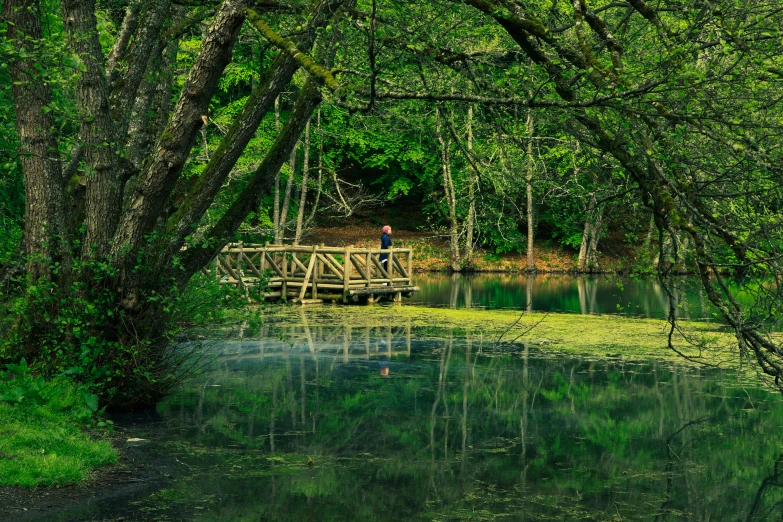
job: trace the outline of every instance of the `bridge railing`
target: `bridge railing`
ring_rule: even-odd
[[[370,248],[283,245],[269,244],[265,245],[253,244],[230,243],[215,257],[214,273],[221,283],[249,286],[258,285],[259,281],[266,280],[266,297],[293,297],[303,300],[309,293],[310,299],[318,299],[319,293],[347,300],[365,296],[372,301],[376,296],[392,294],[396,301],[403,295],[419,289],[411,285],[413,250],[409,248],[374,249]]]

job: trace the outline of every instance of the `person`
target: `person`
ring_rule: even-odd
[[[381,245],[380,249],[384,250],[389,249],[392,245],[391,234],[392,236],[392,230],[391,226],[387,225],[382,228]],[[379,255],[379,260],[384,269],[388,270],[387,264],[388,262],[388,254],[383,253]]]

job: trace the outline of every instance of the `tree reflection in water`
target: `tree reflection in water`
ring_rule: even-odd
[[[358,328],[342,325],[309,329],[285,341],[269,338],[227,344],[214,369],[158,407],[175,437],[186,440],[189,451],[177,456],[193,470],[171,487],[180,500],[164,509],[187,513],[197,499],[209,498],[200,512],[202,520],[454,520],[625,519],[760,520],[780,512],[781,486],[778,434],[783,421],[782,397],[757,389],[741,389],[732,375],[664,364],[549,356],[520,343],[499,353],[482,341],[480,331],[442,330],[437,338],[390,321],[386,327]]]

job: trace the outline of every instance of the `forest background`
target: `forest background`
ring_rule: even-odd
[[[781,318],[781,183],[780,154],[783,4],[778,1],[537,1],[485,0],[416,2],[396,1],[146,1],[4,0],[0,31],[0,167],[0,260],[3,264],[4,361],[30,361],[36,372],[79,376],[106,403],[154,403],[176,380],[184,361],[169,348],[178,326],[192,320],[192,297],[215,298],[197,274],[226,242],[301,241],[309,229],[369,212],[370,224],[382,225],[377,208],[395,208],[411,227],[435,231],[448,241],[450,268],[456,272],[474,266],[474,251],[534,253],[535,234],[574,253],[577,271],[598,267],[599,240],[609,229],[616,244],[630,245],[640,270],[654,270],[662,280],[684,269],[698,274],[708,297],[738,338],[738,354],[772,377],[783,375],[783,351],[770,333]],[[740,306],[736,292],[753,295],[752,306]]]

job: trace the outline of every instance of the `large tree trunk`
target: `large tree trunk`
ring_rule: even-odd
[[[183,287],[194,273],[206,265],[222,248],[229,239],[233,236],[250,213],[258,209],[261,201],[270,192],[274,180],[285,160],[295,149],[297,141],[322,99],[319,88],[324,79],[309,75],[291,113],[280,133],[246,186],[215,225],[205,235],[205,248],[191,248],[182,256],[182,270],[177,271],[178,286]],[[342,38],[335,19],[331,41],[321,47],[322,64],[331,68],[336,50],[336,44]],[[344,5],[348,9],[355,7],[355,0],[347,0]]]
[[[173,243],[168,252],[178,251],[185,236],[191,233],[213,200],[247,145],[254,135],[264,116],[274,104],[276,112],[276,119],[279,129],[279,95],[292,78],[300,63],[289,53],[282,51],[264,74],[248,100],[209,162],[205,170],[190,190],[177,214],[171,219],[172,223],[169,228],[173,233]],[[315,41],[316,27],[325,20],[330,13],[326,7],[328,1],[324,0],[317,4],[314,16],[305,32],[298,38],[297,49],[305,53],[311,49]],[[279,220],[277,230],[281,228]],[[282,227],[286,224],[283,218]]]
[[[198,55],[191,69],[173,114],[150,158],[150,162],[140,176],[127,209],[123,215],[112,243],[112,254],[116,256],[121,279],[122,303],[126,309],[134,310],[140,307],[140,276],[134,269],[140,248],[144,245],[146,236],[151,232],[176,182],[207,114],[210,101],[225,67],[231,58],[233,47],[245,16],[245,0],[224,0],[207,32]]]
[[[86,229],[82,252],[82,257],[104,256],[108,251],[121,213],[122,181],[118,166],[117,133],[109,111],[109,93],[103,70],[103,56],[98,37],[94,0],[63,0],[63,20],[70,46],[83,64],[83,70],[77,83],[76,92],[77,109],[82,117],[79,133],[79,140],[84,149],[84,155],[90,170],[86,177],[85,215]]]
[[[179,45],[179,39],[175,39],[163,48],[164,42],[159,42],[153,52],[148,64],[147,73],[138,93],[134,106],[133,113],[128,130],[128,156],[134,172],[126,173],[126,177],[137,174],[142,168],[144,162],[148,156],[155,137],[160,135],[165,127],[172,109],[172,96],[176,56]]]
[[[150,60],[157,52],[161,52],[165,42],[160,42],[160,36],[163,25],[170,13],[171,7],[168,0],[153,0],[145,3],[140,16],[138,28],[123,60],[119,62],[118,67],[122,73],[113,75],[116,79],[112,86],[113,90],[111,94],[111,114],[115,122],[118,140],[125,142],[138,90],[145,76]],[[97,30],[95,36],[97,41]]]
[[[64,224],[64,187],[56,137],[56,128],[52,113],[48,108],[51,101],[51,91],[35,67],[42,31],[39,18],[40,6],[38,0],[4,0],[2,7],[2,21],[8,23],[6,36],[19,53],[10,63],[9,73],[12,84],[11,90],[15,108],[17,133],[19,137],[19,154],[24,175],[25,193],[25,218],[24,243],[28,260],[28,275],[32,280],[51,276],[50,267],[56,261],[65,261],[69,258],[68,239]]]
[[[131,0],[126,8],[126,11],[120,29],[117,34],[114,45],[107,59],[106,68],[107,84],[111,87],[113,84],[118,62],[123,58],[127,50],[128,44],[136,29],[138,22],[138,15],[142,5],[142,0]]]
[[[294,240],[294,244],[298,245],[302,235],[305,210],[307,193],[307,188],[309,169],[310,130],[310,121],[308,120],[305,129],[304,148],[303,171],[300,195],[299,208],[297,216],[297,220]]]

